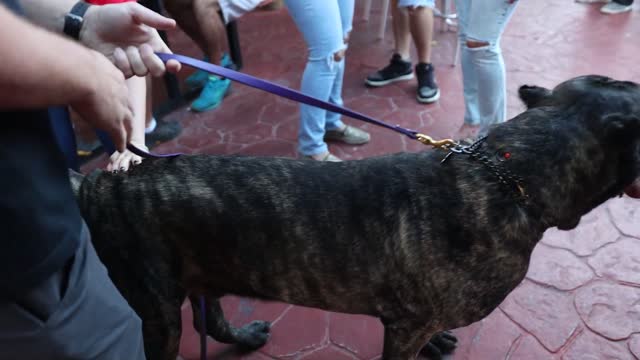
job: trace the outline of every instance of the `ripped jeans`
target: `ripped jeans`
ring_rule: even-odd
[[[352,22],[354,10],[354,0],[284,0],[289,12],[303,36],[308,48],[308,60],[302,77],[301,92],[306,94],[342,106],[342,89],[345,61],[341,52],[345,50],[347,46],[345,40],[352,28]],[[298,138],[299,143],[298,150],[302,155],[308,156],[327,152],[328,148],[323,138],[326,130],[333,130],[344,126],[338,114],[307,105],[300,105],[300,124]]]
[[[507,0],[456,0],[455,4],[459,19],[459,32],[461,47],[461,56],[465,105],[465,124],[480,125],[480,135],[485,135],[490,125],[506,121],[506,78],[505,67],[500,45],[501,36],[516,7],[517,1],[510,5]],[[470,47],[468,42],[479,43],[486,43],[483,45]]]

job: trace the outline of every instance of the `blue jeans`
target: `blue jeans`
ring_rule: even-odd
[[[505,67],[500,45],[500,38],[506,26],[512,15],[517,3],[509,4],[507,0],[456,0],[456,9],[459,19],[459,32],[461,47],[461,56],[465,105],[465,123],[472,125],[480,125],[480,135],[486,134],[490,125],[506,121],[506,78]],[[473,48],[469,48],[466,43],[468,41],[485,42],[489,45]]]
[[[342,88],[345,65],[345,60],[335,61],[334,54],[347,48],[344,39],[351,30],[354,10],[354,0],[284,0],[289,12],[304,38],[308,48],[308,60],[302,77],[301,92],[306,94],[342,106]],[[306,156],[324,153],[329,150],[323,139],[326,131],[344,127],[339,114],[306,105],[300,105],[299,152]]]

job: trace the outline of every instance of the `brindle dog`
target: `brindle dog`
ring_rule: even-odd
[[[180,306],[187,295],[208,297],[207,325],[210,336],[219,341],[257,347],[267,341],[269,328],[266,322],[255,322],[239,329],[230,326],[223,316],[218,299],[226,294],[273,300],[329,310],[378,317],[384,325],[384,360],[413,360],[428,338],[440,331],[467,325],[486,317],[524,279],[532,250],[547,228],[573,229],[585,213],[626,189],[637,196],[640,167],[640,86],[595,75],[568,80],[552,90],[522,86],[519,94],[529,109],[510,121],[496,126],[474,146],[456,148],[443,164],[446,151],[431,151],[415,154],[399,154],[339,163],[300,161],[282,158],[198,155],[147,161],[126,173],[95,172],[84,179],[73,178],[80,206],[92,231],[95,247],[118,288],[143,320],[147,354],[150,359],[175,359],[180,335]]]

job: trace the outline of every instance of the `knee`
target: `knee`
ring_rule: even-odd
[[[489,47],[489,42],[476,40],[466,40],[465,42],[465,46],[468,48],[472,49],[476,49],[485,47]]]

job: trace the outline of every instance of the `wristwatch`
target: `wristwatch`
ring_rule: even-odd
[[[78,1],[72,8],[65,16],[63,32],[67,35],[79,41],[80,31],[83,24],[84,18],[83,18],[86,12],[91,5],[83,1]]]

